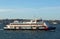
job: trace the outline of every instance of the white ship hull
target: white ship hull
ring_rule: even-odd
[[[23,25],[25,26],[21,25],[6,25],[8,26],[3,28],[6,29],[46,29],[46,27],[41,25],[35,26],[37,25],[31,25],[33,26],[29,25]]]

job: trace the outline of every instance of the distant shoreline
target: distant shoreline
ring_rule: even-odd
[[[16,20],[19,21],[29,21],[31,19],[0,19],[0,23],[4,24],[8,24]],[[49,22],[49,23],[56,22],[59,24],[60,24],[60,20],[43,20]]]

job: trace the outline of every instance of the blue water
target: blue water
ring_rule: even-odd
[[[51,26],[56,26],[56,28],[55,32],[49,31],[43,31],[37,30],[39,31],[34,31],[32,30],[33,31],[27,30],[20,30],[16,31],[15,29],[15,31],[11,30],[9,31],[1,29],[0,30],[0,39],[60,39],[60,24],[56,24],[58,25],[53,25]],[[0,28],[3,27],[2,23],[1,25],[0,23]]]

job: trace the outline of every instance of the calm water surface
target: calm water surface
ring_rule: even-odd
[[[0,39],[60,39],[60,24],[56,24],[58,25],[54,25],[52,26],[56,26],[57,30],[56,28],[55,32],[47,31],[39,31],[41,30],[35,31],[23,30],[14,31],[10,30],[10,31],[0,29]],[[2,26],[4,25],[0,25],[0,27]]]

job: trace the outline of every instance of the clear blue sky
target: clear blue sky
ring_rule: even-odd
[[[60,0],[0,0],[0,19],[11,18],[40,18],[41,17],[43,19],[60,19]]]

